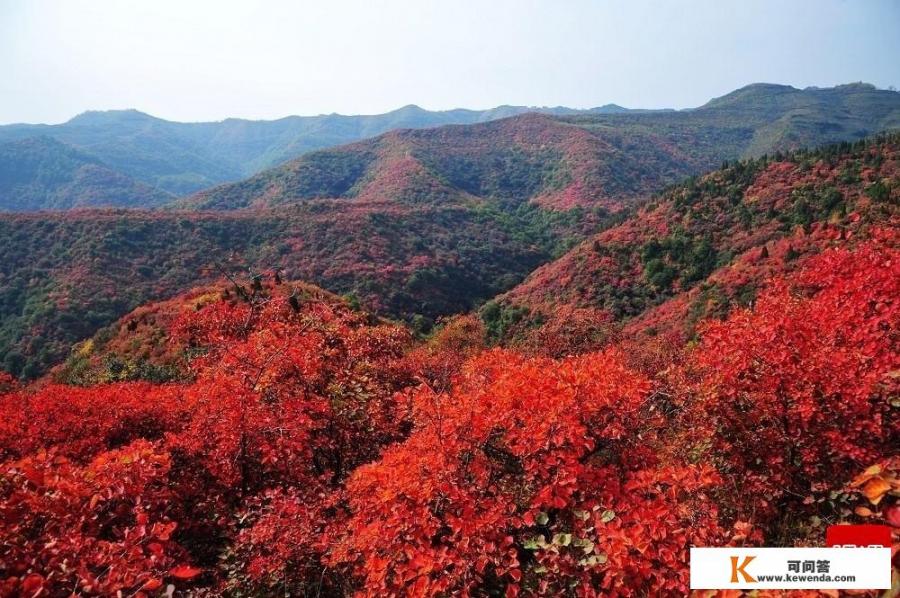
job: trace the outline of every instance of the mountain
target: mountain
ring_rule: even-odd
[[[78,210],[56,213],[1,214],[0,223],[0,369],[33,378],[66,356],[70,346],[149,300],[165,298],[228,273],[267,272],[280,268],[286,278],[315,281],[333,292],[354,295],[364,306],[426,326],[438,316],[469,311],[482,301],[508,289],[534,269],[598,226],[598,215],[578,212],[554,213],[527,206],[512,211],[489,205],[412,205],[320,199],[299,205],[259,211],[195,212],[169,210]]]
[[[900,94],[860,84],[802,91],[788,86],[760,84],[746,87],[696,109],[684,111],[622,111],[610,106],[584,113],[528,114],[467,126],[450,126],[424,130],[397,130],[356,144],[313,152],[248,179],[202,191],[179,205],[202,209],[228,209],[282,205],[318,197],[369,198],[408,202],[461,201],[471,197],[517,203],[532,202],[549,208],[596,207],[615,210],[691,174],[698,174],[718,166],[723,161],[845,140],[854,140],[879,131],[900,127]]]
[[[858,138],[882,131],[900,128],[900,112],[897,105],[897,92],[878,90],[873,86],[865,83],[854,83],[828,88],[811,88],[800,90],[785,85],[757,84],[748,86],[711,101],[701,108],[707,113],[736,118],[756,128],[753,138],[741,157],[756,157],[776,149],[793,149]]]
[[[200,310],[221,301],[242,301],[242,292],[235,284],[223,279],[208,285],[197,287],[168,299],[142,305],[110,325],[103,328],[88,340],[75,346],[66,361],[53,369],[49,377],[56,381],[84,386],[130,380],[143,380],[155,382],[184,381],[191,379],[189,361],[199,353],[185,335],[179,335],[176,330]],[[256,291],[250,283],[245,287],[249,294],[258,294],[262,300],[280,292],[284,298],[295,296],[297,307],[303,309],[318,304],[344,312],[354,312],[354,318],[369,324],[391,324],[352,306],[350,301],[317,287],[297,281],[272,280],[271,272],[261,277]],[[240,275],[241,282],[250,282]]]
[[[239,178],[242,172],[228,156],[217,156],[202,147],[195,139],[197,135],[194,125],[172,123],[132,110],[103,112],[87,112],[59,125],[11,125],[0,127],[0,141],[20,139],[37,135],[48,136],[72,146],[101,160],[107,165],[144,183],[178,195],[223,181]]]
[[[0,144],[0,211],[58,210],[95,206],[150,207],[170,201],[172,197],[168,194],[144,184],[110,168],[97,159],[49,137],[41,136]]]
[[[582,242],[560,258],[535,270],[525,281],[481,310],[494,340],[541,349],[548,347],[547,338],[564,331],[572,346],[557,342],[553,348],[561,353],[607,341],[615,333],[630,337],[645,335],[690,338],[697,322],[705,318],[725,316],[734,305],[749,305],[770,280],[791,271],[804,258],[834,246],[853,245],[900,224],[900,137],[897,133],[858,142],[731,163],[727,167],[671,187],[621,223]]]
[[[0,143],[40,135],[50,136],[98,158],[111,168],[174,195],[187,195],[221,183],[243,179],[306,153],[369,138],[395,129],[428,128],[452,124],[474,124],[530,113],[541,113],[590,128],[615,129],[630,136],[641,132],[663,137],[684,152],[699,143],[701,154],[738,158],[776,150],[857,138],[900,125],[897,94],[857,83],[829,89],[800,90],[787,86],[758,84],[749,86],[693,110],[630,110],[614,104],[583,110],[560,107],[501,106],[486,110],[427,111],[412,104],[384,114],[349,116],[342,115],[294,116],[268,121],[229,119],[218,122],[186,123],[167,121],[133,110],[86,112],[61,125],[0,125]]]
[[[502,106],[487,110],[470,110],[428,111],[412,104],[384,114],[349,116],[335,114],[315,116],[292,116],[272,121],[257,121],[233,118],[218,122],[184,123],[163,120],[135,110],[90,111],[59,125],[36,125],[20,124],[0,126],[0,142],[36,136],[49,136],[93,155],[111,167],[150,185],[177,195],[188,194],[219,183],[241,179],[312,150],[344,144],[399,128],[423,128],[451,124],[477,123],[529,112],[578,113],[582,111],[565,108],[538,108],[519,106]],[[595,110],[602,112],[625,108],[604,106]]]
[[[366,307],[411,322],[422,332],[443,316],[467,312],[515,286],[537,267],[554,259],[580,241],[626,218],[663,186],[712,169],[728,158],[754,152],[755,132],[782,120],[787,132],[770,148],[777,153],[799,129],[781,117],[795,108],[752,108],[740,97],[724,106],[677,112],[576,115],[526,114],[475,125],[452,125],[424,130],[399,130],[353,144],[312,153],[244,181],[196,194],[163,211],[78,210],[65,214],[0,215],[0,368],[32,378],[64,358],[71,345],[148,301],[165,298],[220,277],[222,272],[283,270],[285,276],[353,296]],[[849,136],[892,122],[897,93],[855,86],[833,90],[760,89],[754,93],[785,95],[817,102],[815,119],[834,118],[815,134],[822,138]]]
[[[575,126],[548,115],[528,114],[484,123],[422,130],[401,129],[355,144],[314,152],[240,182],[216,187],[179,202],[179,206],[197,209],[226,209],[270,207],[324,197],[358,200],[378,200],[411,204],[483,201],[512,207],[528,203],[555,209],[586,207],[620,208],[622,203],[703,168],[705,164],[649,131],[622,132],[615,129]]]

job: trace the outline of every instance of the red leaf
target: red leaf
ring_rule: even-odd
[[[43,587],[44,579],[40,574],[32,573],[26,577],[22,582],[22,586],[23,594],[27,594],[29,595],[34,593],[38,590]]]
[[[896,528],[900,528],[900,505],[895,505],[886,509],[884,513],[884,517],[887,523],[892,526]]]
[[[190,579],[202,573],[202,570],[197,568],[186,565],[180,565],[170,570],[170,575],[180,579]]]

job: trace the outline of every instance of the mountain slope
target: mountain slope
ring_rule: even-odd
[[[806,546],[819,544],[828,522],[889,525],[900,531],[900,483],[897,340],[900,329],[900,239],[893,229],[881,239],[820,253],[789,276],[777,276],[752,308],[737,310],[724,322],[706,322],[698,343],[669,345],[652,369],[634,363],[641,348],[625,346],[558,359],[531,357],[512,350],[458,351],[468,334],[458,329],[442,347],[417,346],[409,330],[373,317],[311,286],[247,278],[192,292],[162,305],[146,305],[102,336],[81,345],[58,378],[21,386],[5,377],[0,395],[0,466],[3,472],[0,585],[7,595],[68,595],[74,586],[100,595],[167,594],[267,596],[450,595],[569,595],[573,587],[620,596],[689,595],[689,547],[732,544]],[[434,385],[429,361],[443,366],[448,382]],[[423,361],[420,351],[433,349],[436,360]]]
[[[337,293],[353,293],[366,306],[426,327],[437,317],[467,311],[518,283],[531,271],[579,241],[628,215],[622,208],[641,202],[664,184],[718,165],[722,157],[750,151],[755,129],[743,124],[738,112],[711,107],[688,112],[573,116],[524,115],[475,125],[396,131],[370,140],[312,154],[238,184],[224,186],[190,198],[186,204],[218,211],[174,210],[147,212],[78,211],[67,215],[1,216],[0,226],[0,367],[32,378],[63,358],[71,345],[147,301],[164,298],[222,275],[219,268],[283,269],[289,278],[307,280]],[[884,98],[884,108],[856,116],[845,111],[835,121],[845,133],[848,119],[862,119],[874,126],[889,117],[891,104],[900,94],[857,87],[830,92],[866,105]],[[595,306],[633,317],[666,298],[637,284],[633,308],[628,306],[630,286],[608,308],[602,300]],[[748,123],[772,123],[771,116],[751,116]],[[701,239],[689,250],[709,254]],[[787,90],[809,99],[820,92]]]
[[[900,94],[860,84],[821,90],[798,90],[788,86],[752,85],[690,111],[622,112],[610,109],[587,114],[523,115],[487,123],[422,130],[398,130],[360,143],[311,153],[243,181],[202,191],[180,205],[198,208],[227,209],[280,205],[317,197],[376,198],[387,200],[437,201],[475,197],[518,203],[529,201],[552,208],[591,207],[618,208],[688,175],[707,171],[727,160],[843,140],[852,140],[900,125]]]
[[[799,259],[832,245],[851,243],[878,233],[879,227],[896,228],[900,222],[900,136],[896,135],[790,154],[780,159],[759,159],[734,163],[726,168],[676,186],[620,224],[584,241],[559,259],[538,269],[523,282],[481,312],[496,339],[538,346],[551,331],[565,329],[575,313],[583,319],[584,331],[594,330],[601,342],[616,328],[615,323],[625,323],[625,335],[674,333],[691,336],[695,322],[711,315],[724,315],[732,305],[750,303],[766,280],[792,269]],[[592,342],[573,329],[565,333],[578,342]]]
[[[193,288],[170,299],[142,305],[75,347],[66,361],[51,372],[50,379],[59,382],[84,386],[130,380],[143,380],[159,382],[190,380],[190,360],[199,354],[198,347],[192,346],[189,339],[177,333],[179,324],[189,320],[201,309],[218,302],[242,301],[242,290],[232,282],[223,278],[205,286]],[[244,276],[234,280],[248,295],[255,295],[262,301],[280,293],[285,299],[293,295],[296,300],[293,305],[304,311],[317,303],[326,304],[333,309],[355,313],[358,320],[370,324],[389,323],[352,306],[349,301],[317,287],[298,281],[286,282],[267,273],[261,277],[257,286]],[[312,316],[314,309],[307,312]]]
[[[877,90],[871,85],[856,83],[831,88],[798,90],[791,87],[761,84],[748,86],[712,101],[703,107],[707,111],[740,116],[746,123],[760,123],[749,146],[741,157],[757,157],[774,149],[781,150],[809,147],[866,136],[882,131],[900,128],[900,110],[897,105],[895,92]]]
[[[0,142],[40,135],[52,137],[96,156],[112,167],[141,181],[174,194],[188,194],[219,183],[240,179],[310,151],[374,136],[396,128],[423,128],[451,124],[477,123],[534,111],[552,113],[628,111],[607,106],[587,111],[579,111],[566,108],[535,108],[520,106],[503,106],[487,110],[469,110],[429,111],[410,105],[384,114],[349,116],[335,114],[305,117],[295,116],[269,121],[230,119],[219,122],[187,123],[167,121],[133,110],[86,112],[60,125],[31,125],[21,124],[0,126]]]
[[[583,238],[598,223],[592,215],[548,213],[534,208],[503,212],[486,205],[409,205],[315,199],[303,205],[262,211],[210,212],[110,210],[76,210],[65,213],[13,214],[0,215],[0,369],[32,378],[65,356],[71,345],[147,301],[163,298],[222,276],[222,270],[234,272],[282,270],[285,277],[313,281],[336,293],[352,293],[366,306],[394,316],[424,322],[442,315],[469,311],[480,302],[512,286],[536,267],[556,255],[569,239]]]
[[[97,159],[48,137],[33,137],[0,145],[0,211],[21,211],[51,209],[57,210],[91,206],[148,207],[158,205],[171,200],[170,195],[141,183],[108,167]]]
[[[319,197],[381,200],[406,203],[434,203],[479,198],[516,206],[529,201],[553,208],[588,207],[598,205],[609,208],[619,207],[620,200],[632,198],[702,167],[695,160],[649,133],[640,132],[626,137],[613,131],[591,131],[567,124],[545,115],[530,114],[481,124],[422,130],[400,130],[351,145],[312,153],[241,182],[217,187],[188,198],[181,205],[201,209],[232,209],[250,207],[271,207]]]

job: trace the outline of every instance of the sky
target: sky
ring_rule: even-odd
[[[295,114],[374,114],[415,103],[427,109],[486,108],[504,104],[585,108],[611,103],[638,108],[693,107],[754,81],[821,87],[862,80],[883,88],[900,85],[900,0],[685,0],[680,2],[635,0],[323,0],[319,1],[141,0],[0,0],[0,122],[62,122],[83,111],[132,108],[175,121],[207,121],[233,117],[269,119]]]

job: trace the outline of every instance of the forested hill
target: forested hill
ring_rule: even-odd
[[[529,114],[481,124],[422,130],[399,130],[351,145],[315,152],[245,180],[204,191],[176,204],[182,207],[222,210],[285,205],[318,198],[379,201],[411,205],[485,202],[508,209],[530,202],[551,210],[601,206],[613,210],[649,191],[704,167],[703,163],[651,133],[624,133],[614,130],[593,131],[566,123],[546,115]]]
[[[280,208],[218,212],[77,210],[69,213],[0,216],[0,291],[2,367],[31,378],[65,357],[71,345],[151,299],[164,298],[229,272],[283,270],[283,276],[316,282],[335,292],[351,294],[363,304],[426,328],[438,316],[468,311],[509,288],[602,222],[593,211],[549,211],[530,204],[504,210],[488,204],[422,204],[318,199]],[[745,161],[676,186],[620,224],[587,241],[543,268],[482,312],[495,339],[531,343],[552,323],[584,317],[586,324],[627,321],[644,329],[669,329],[752,298],[769,272],[789,268],[798,255],[828,246],[834,238],[859,238],[869,226],[895,226],[898,185],[897,136]]]
[[[334,292],[353,295],[368,308],[425,325],[438,316],[469,311],[479,303],[513,286],[539,265],[551,259],[569,243],[583,237],[598,223],[598,216],[584,211],[550,212],[531,207],[506,211],[487,205],[408,205],[321,199],[300,205],[254,211],[206,212],[131,210],[78,210],[50,213],[0,214],[0,369],[31,378],[65,357],[72,344],[149,300],[169,297],[193,286],[220,278],[223,270],[233,273],[268,272],[281,267],[284,277],[313,281]]]
[[[203,191],[178,204],[197,208],[228,209],[282,205],[314,198],[375,199],[418,203],[464,201],[472,197],[516,203],[530,201],[552,209],[601,206],[610,210],[628,204],[686,176],[706,172],[729,160],[859,138],[900,126],[900,94],[857,83],[826,89],[799,90],[788,86],[758,84],[742,88],[694,110],[546,115],[527,114],[487,123],[422,130],[399,130],[355,144],[311,153],[243,181]]]
[[[153,207],[172,200],[172,196],[112,169],[96,158],[49,137],[41,136],[0,144],[0,211],[62,210],[80,207],[103,206],[130,207]]]
[[[709,316],[724,316],[734,305],[749,305],[768,281],[792,270],[802,259],[833,246],[851,245],[900,225],[900,136],[896,133],[855,142],[735,162],[708,175],[675,185],[621,223],[581,243],[559,259],[539,268],[522,283],[481,311],[495,340],[541,348],[543,336],[571,327],[567,334],[586,344],[605,342],[625,324],[625,335],[693,335],[695,323]],[[574,349],[563,345],[556,348],[562,353]]]
[[[486,110],[468,110],[428,111],[412,104],[387,113],[375,115],[345,115],[293,116],[269,121],[232,118],[217,122],[187,123],[168,121],[134,110],[90,111],[57,125],[20,124],[0,126],[0,142],[36,136],[49,136],[93,155],[112,167],[147,184],[177,195],[188,194],[219,183],[240,179],[310,151],[351,142],[399,128],[421,128],[452,124],[477,123],[529,112],[544,112],[552,114],[629,112],[626,108],[610,105],[582,111],[562,107],[542,108],[519,106],[501,106]]]
[[[863,84],[845,85],[827,89],[797,89],[783,85],[753,84],[691,110],[630,110],[611,104],[588,110],[503,106],[487,110],[430,111],[411,105],[380,115],[347,116],[334,114],[307,117],[293,116],[271,121],[228,119],[220,122],[182,123],[164,120],[135,110],[87,112],[59,125],[0,125],[0,143],[38,136],[49,136],[90,155],[116,171],[173,195],[187,195],[225,182],[238,181],[312,151],[354,142],[398,129],[424,129],[454,124],[469,125],[530,113],[542,113],[563,122],[582,126],[618,150],[650,147],[663,156],[680,152],[688,155],[676,158],[669,176],[678,177],[685,168],[710,170],[723,160],[758,155],[777,149],[786,149],[857,138],[900,125],[900,94]],[[590,161],[584,167],[598,169],[593,184],[608,183],[603,164],[592,166],[591,161],[610,157],[605,151],[577,155]],[[656,180],[633,181],[624,176],[621,182],[649,188]],[[505,161],[502,146],[492,158]],[[612,170],[623,165],[614,159],[607,167]],[[315,190],[319,196],[332,190],[326,187]],[[443,176],[445,169],[437,168],[436,175]],[[642,163],[629,163],[640,171]],[[643,165],[655,168],[660,165],[652,162]],[[434,142],[447,141],[438,134]],[[312,163],[327,161],[319,156]]]
[[[221,276],[221,270],[266,271],[282,267],[285,275],[356,297],[365,307],[412,322],[425,331],[440,316],[466,312],[521,282],[532,271],[613,222],[668,183],[717,167],[723,157],[757,153],[762,148],[792,147],[805,139],[853,138],[873,129],[896,125],[898,93],[856,85],[825,90],[798,90],[782,86],[750,86],[694,111],[553,116],[529,114],[480,124],[398,131],[336,149],[316,152],[240,183],[221,187],[189,198],[180,210],[79,210],[63,214],[0,215],[0,367],[20,376],[35,377],[67,356],[70,346],[149,300],[162,299]],[[636,306],[623,308],[621,316],[633,317],[667,298],[666,292],[643,282],[642,244],[651,237],[641,231],[652,219],[646,208],[628,225],[639,231],[640,246],[629,249],[627,285],[602,291],[616,298],[586,304],[615,311],[637,293]],[[570,264],[551,285],[570,305],[582,307],[565,283],[579,262],[569,257]],[[648,277],[665,279],[672,259],[665,246],[658,264],[649,257]],[[516,291],[527,308],[540,306],[540,283],[536,293]],[[603,289],[588,269],[577,289]],[[676,211],[658,217],[675,219],[658,226],[675,226],[684,215]],[[732,230],[713,220],[707,227],[727,236]],[[863,173],[853,188],[873,184]],[[714,244],[716,264],[727,252]],[[766,212],[756,217],[764,224],[775,218]],[[576,256],[593,265],[582,246]],[[887,148],[882,163],[894,163]],[[739,201],[727,213],[733,218]]]

